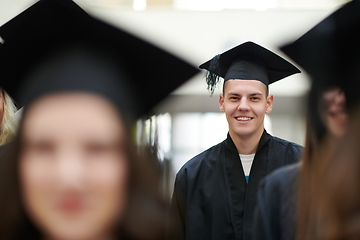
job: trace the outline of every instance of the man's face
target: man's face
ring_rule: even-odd
[[[264,118],[266,113],[270,113],[272,109],[273,97],[272,95],[267,96],[267,88],[263,83],[257,80],[245,80],[235,79],[226,81],[224,85],[224,90],[219,99],[220,110],[225,113],[228,123],[230,136],[235,137],[236,135],[241,138],[250,137],[256,134],[262,134],[264,127]]]

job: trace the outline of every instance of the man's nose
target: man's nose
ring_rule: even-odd
[[[250,107],[246,98],[241,98],[238,106],[238,110],[243,111],[249,111],[250,109]]]

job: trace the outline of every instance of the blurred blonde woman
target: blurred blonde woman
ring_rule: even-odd
[[[1,120],[0,127],[0,145],[3,145],[11,141],[15,135],[17,130],[18,124],[18,120],[15,114],[17,110],[17,109],[14,103],[9,95],[1,88],[0,89],[0,116]]]

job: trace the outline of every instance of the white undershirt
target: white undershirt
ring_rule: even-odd
[[[245,155],[239,154],[241,162],[243,167],[244,173],[245,176],[249,176],[254,157],[255,157],[255,154]]]

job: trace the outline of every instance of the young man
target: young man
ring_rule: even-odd
[[[302,148],[297,144],[271,136],[264,130],[264,120],[265,114],[271,113],[274,97],[267,92],[269,84],[300,71],[290,63],[272,52],[252,42],[246,42],[215,57],[211,60],[201,65],[200,68],[208,70],[206,79],[210,90],[214,89],[221,76],[224,80],[223,91],[219,98],[220,110],[225,113],[229,127],[229,132],[226,140],[203,152],[186,163],[177,174],[172,202],[172,214],[180,225],[179,239],[199,240],[220,239],[251,239],[253,213],[255,208],[258,185],[260,180],[275,169],[299,160]]]

